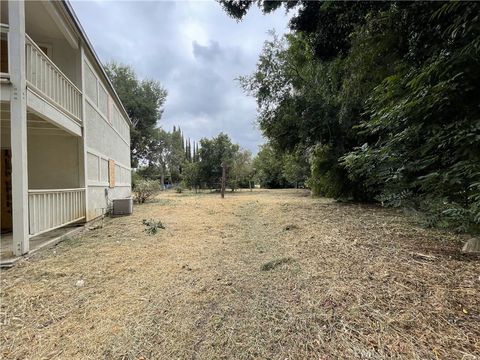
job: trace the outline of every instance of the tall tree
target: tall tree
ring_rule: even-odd
[[[219,187],[221,182],[222,174],[222,164],[224,164],[227,174],[230,172],[234,164],[235,156],[239,149],[238,145],[232,143],[228,135],[221,133],[216,137],[209,139],[204,138],[200,140],[201,146],[199,150],[200,160],[201,158],[200,167],[200,171],[203,181],[210,187]]]
[[[282,173],[287,182],[291,183],[297,189],[300,183],[305,183],[309,175],[310,171],[308,160],[304,152],[300,150],[298,150],[288,153],[283,156],[283,168]]]
[[[276,188],[285,187],[286,181],[282,173],[282,155],[269,144],[265,144],[260,147],[260,150],[253,161],[253,167],[256,179],[261,186],[267,188]]]
[[[275,37],[266,43],[253,75],[241,78],[242,87],[257,98],[259,126],[275,151],[288,153],[298,147],[309,149],[311,170],[309,181],[313,194],[381,201],[384,205],[413,206],[427,214],[429,224],[454,226],[461,231],[480,227],[480,158],[478,143],[480,136],[479,80],[480,18],[480,2],[369,2],[291,1],[273,2],[265,0],[247,1],[222,0],[222,4],[230,15],[241,19],[255,2],[266,13],[283,5],[288,9],[297,8],[289,27],[293,31],[284,38]],[[265,149],[260,158],[273,159]]]

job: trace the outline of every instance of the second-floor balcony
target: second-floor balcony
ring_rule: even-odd
[[[81,63],[79,50],[66,45],[66,42],[53,33],[42,34],[36,26],[30,26],[34,32],[25,36],[25,74],[28,89],[44,101],[80,125],[82,121],[82,91],[78,88],[81,81]],[[1,64],[0,75],[2,82],[9,81],[12,69],[11,64],[11,58],[10,29],[8,24],[1,23],[0,29],[1,41]],[[4,92],[2,101],[9,99]],[[48,37],[47,35],[58,37],[56,38]]]
[[[82,92],[74,84],[55,64],[33,40],[27,34],[26,39],[26,73],[27,85],[34,91],[51,102],[57,107],[79,122],[82,118]]]

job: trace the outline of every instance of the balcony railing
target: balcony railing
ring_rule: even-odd
[[[43,96],[49,100],[62,110],[72,116],[81,122],[82,96],[81,92],[60,70],[44,53],[30,37],[26,36],[26,76],[28,85],[32,87]]]
[[[78,188],[74,189],[28,190],[29,212],[29,231],[30,235],[35,235],[61,227],[81,220],[85,218],[85,188]]]

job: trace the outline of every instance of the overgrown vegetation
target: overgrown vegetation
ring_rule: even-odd
[[[256,97],[258,106],[258,124],[270,143],[263,147],[255,162],[260,182],[268,187],[285,186],[286,180],[298,182],[292,174],[302,174],[302,166],[284,166],[301,163],[291,159],[292,155],[309,161],[308,184],[314,194],[363,201],[377,201],[386,206],[414,208],[424,214],[426,225],[453,228],[459,231],[477,231],[480,224],[480,111],[479,103],[480,65],[480,4],[476,2],[385,2],[269,1],[241,2],[223,0],[222,4],[230,15],[240,20],[255,2],[267,13],[283,5],[288,9],[296,8],[297,12],[290,22],[291,33],[283,37],[272,34],[272,39],[266,42],[254,74],[239,79],[245,91]]]
[[[159,229],[165,229],[165,227],[161,221],[160,220],[148,219],[143,219],[142,223],[146,226],[145,231],[146,232],[150,235],[153,235],[157,233]]]
[[[142,204],[146,202],[147,200],[151,198],[160,191],[160,185],[158,181],[153,180],[137,179],[133,185],[132,191],[133,193],[134,199],[137,203]]]

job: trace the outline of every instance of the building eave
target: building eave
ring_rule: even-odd
[[[113,94],[117,103],[126,119],[128,119],[129,126],[134,126],[128,114],[125,109],[121,100],[118,95],[105,70],[103,65],[94,49],[79,20],[75,13],[73,8],[68,0],[61,0],[61,2],[68,15],[71,17],[72,22],[80,36],[82,41],[85,45],[87,50],[95,61],[97,66],[100,71],[101,75],[107,84],[110,90]]]

